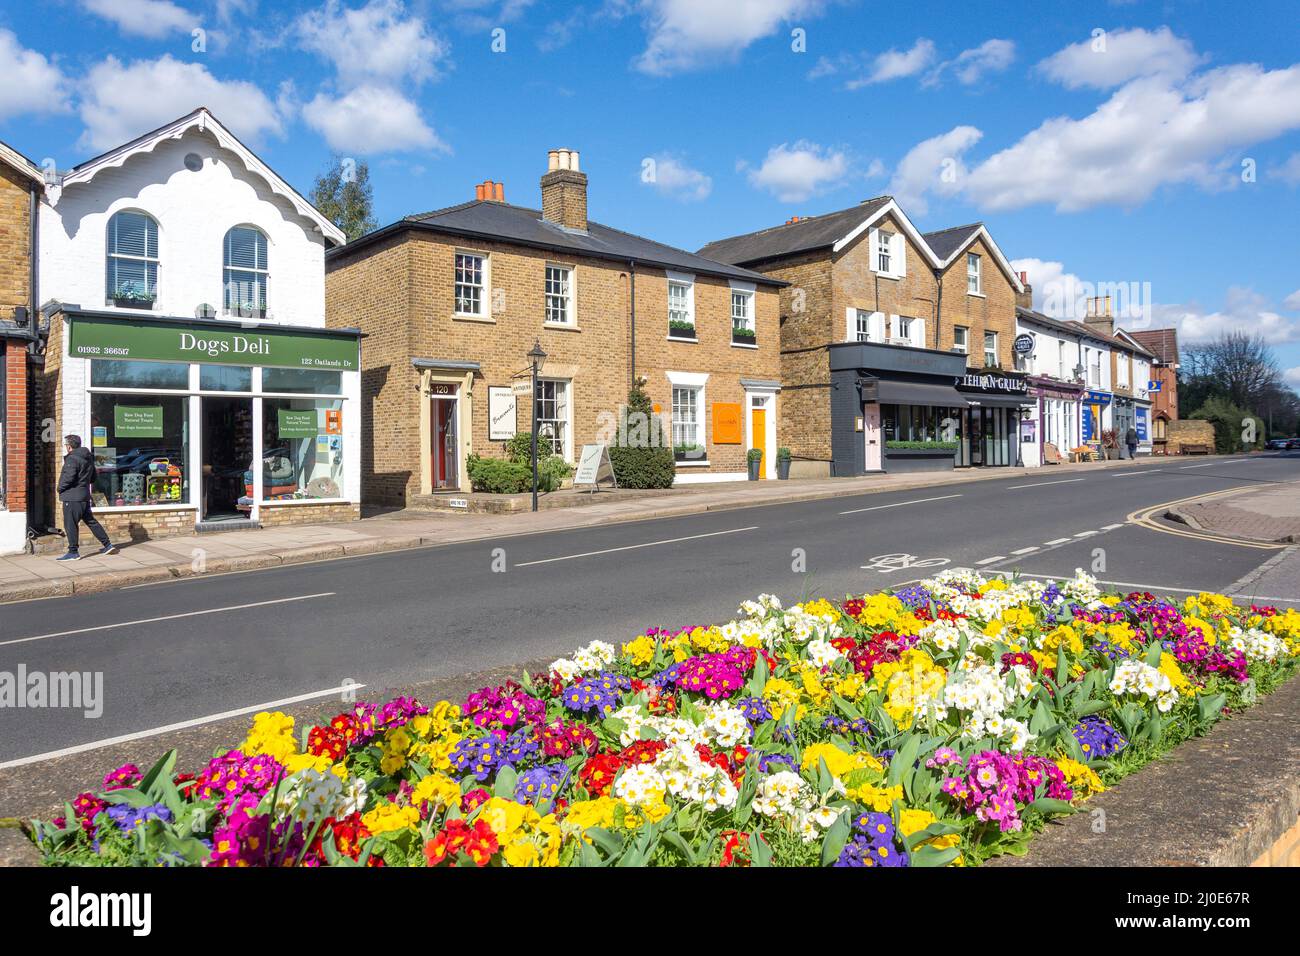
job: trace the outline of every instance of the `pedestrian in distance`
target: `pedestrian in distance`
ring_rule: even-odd
[[[59,498],[62,503],[64,524],[68,545],[67,553],[56,560],[63,561],[79,560],[79,525],[83,521],[102,547],[95,554],[106,555],[117,554],[118,550],[111,542],[108,534],[93,515],[91,505],[91,488],[97,476],[92,454],[82,443],[79,435],[69,434],[63,439],[66,453],[58,481]]]
[[[1125,436],[1125,442],[1127,446],[1130,460],[1136,458],[1136,451],[1139,439],[1135,427],[1131,426],[1127,430]]]

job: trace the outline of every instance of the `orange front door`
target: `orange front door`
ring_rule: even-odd
[[[759,474],[760,479],[766,479],[768,452],[766,444],[766,408],[754,408],[752,414],[752,436],[753,448],[763,451],[763,457],[760,463]]]

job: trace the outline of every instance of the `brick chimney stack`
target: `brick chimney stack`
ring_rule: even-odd
[[[1032,287],[1028,281],[1027,276],[1027,272],[1022,271],[1017,274],[1024,291],[1015,292],[1016,307],[1027,309],[1032,309]]]
[[[1105,296],[1091,297],[1087,299],[1087,309],[1084,321],[1086,326],[1106,335],[1114,335],[1114,319],[1111,307],[1111,296]]]
[[[586,232],[587,228],[587,175],[580,171],[579,151],[567,149],[553,149],[548,152],[548,171],[541,179],[543,219],[570,229]]]

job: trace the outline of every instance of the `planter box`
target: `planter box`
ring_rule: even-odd
[[[744,335],[737,332],[733,329],[732,338],[732,342],[737,344],[752,345],[757,345],[757,340],[756,335],[752,334],[748,335]]]
[[[939,450],[895,449],[884,448],[883,453],[883,470],[888,473],[905,473],[951,471],[955,466],[955,452]]]
[[[152,310],[156,301],[152,299],[144,299],[121,296],[113,296],[112,301],[114,306],[120,308],[125,308],[145,310]]]

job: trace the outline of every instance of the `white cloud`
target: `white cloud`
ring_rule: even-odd
[[[958,126],[947,132],[918,143],[898,163],[890,183],[889,190],[905,209],[916,215],[923,215],[928,209],[927,194],[953,195],[961,190],[968,173],[960,157],[984,135],[973,126]]]
[[[1025,273],[1033,292],[1033,308],[1047,315],[1066,320],[1083,321],[1088,313],[1088,301],[1095,297],[1108,297],[1117,323],[1132,331],[1155,328],[1153,316],[1156,306],[1151,302],[1151,283],[1136,280],[1108,277],[1088,281],[1071,272],[1067,272],[1062,262],[1029,257],[1010,260],[1013,271]]]
[[[123,34],[154,39],[160,39],[176,32],[188,32],[201,25],[199,17],[169,0],[82,0],[81,4],[88,12],[113,22]]]
[[[335,65],[341,85],[348,88],[379,83],[388,85],[409,80],[417,84],[438,77],[447,65],[450,49],[446,42],[431,32],[419,16],[408,16],[402,0],[373,0],[359,8],[344,7],[339,0],[328,0],[322,8],[300,16],[296,22],[296,30],[302,47],[320,55]]]
[[[1284,381],[1293,388],[1300,390],[1300,365],[1283,371],[1283,377]]]
[[[202,106],[206,106],[242,140],[255,141],[265,134],[282,132],[282,119],[274,105],[256,85],[245,81],[225,81],[217,79],[201,64],[185,63],[166,55],[158,59],[125,64],[111,56],[92,67],[82,84],[85,91],[78,110],[85,126],[81,141],[83,146],[105,151]]]
[[[935,59],[935,47],[933,42],[925,38],[919,38],[910,49],[903,51],[891,49],[877,55],[872,59],[869,71],[865,76],[854,79],[846,83],[846,88],[850,90],[915,75],[927,69]]]
[[[1156,327],[1174,326],[1178,328],[1180,344],[1192,344],[1212,340],[1224,333],[1238,331],[1251,335],[1262,335],[1268,344],[1277,345],[1300,342],[1300,315],[1285,315],[1268,298],[1247,287],[1230,287],[1226,293],[1223,308],[1209,311],[1197,303],[1155,306],[1152,311]]]
[[[696,201],[705,199],[711,194],[713,181],[711,177],[670,155],[665,154],[654,157],[654,178],[646,183],[662,194],[685,201]]]
[[[1225,162],[1231,152],[1300,127],[1300,65],[1269,71],[1250,63],[1217,69],[1173,87],[1160,78],[1138,79],[1121,88],[1091,114],[1079,120],[1062,117],[1047,120],[1019,141],[975,167],[965,185],[970,196],[987,209],[1011,209],[1041,202],[1054,204],[1059,211],[1074,211],[1104,204],[1138,205],[1164,184],[1189,182],[1212,188],[1229,188],[1238,182],[1235,164]]]
[[[63,112],[69,109],[67,80],[56,65],[39,52],[23,48],[14,33],[0,28],[0,63],[4,64],[4,83],[0,85],[0,120],[31,113]]]
[[[820,15],[826,0],[641,0],[636,6],[642,13],[649,33],[646,49],[633,60],[634,67],[644,73],[663,76],[735,60],[745,49],[758,40],[773,35],[783,25],[798,26],[795,19]]]
[[[452,16],[459,27],[469,32],[487,32],[517,19],[533,4],[535,0],[441,0],[440,6]]]
[[[1300,289],[1287,296],[1284,302],[1284,308],[1294,311],[1300,311]]]
[[[1175,36],[1166,26],[1153,31],[1138,28],[1107,33],[1070,45],[1040,62],[1038,69],[1051,79],[1071,89],[1086,87],[1104,90],[1119,86],[1135,78],[1157,76],[1176,81],[1186,76],[1198,65],[1198,57],[1189,41]]]
[[[1006,39],[995,38],[986,41],[980,46],[965,50],[953,59],[941,64],[926,80],[926,86],[935,85],[944,73],[951,72],[960,84],[968,86],[975,85],[988,74],[1005,71],[1014,62],[1016,50],[1014,42]]]
[[[772,147],[759,167],[748,171],[748,180],[753,187],[772,192],[781,202],[799,202],[839,184],[849,174],[850,164],[845,152],[830,149],[801,139],[792,145],[785,143]]]
[[[419,150],[450,152],[449,148],[424,121],[416,104],[392,88],[380,86],[361,86],[340,97],[320,93],[303,107],[303,117],[307,124],[321,133],[332,149],[340,152],[366,155],[390,151]]]

